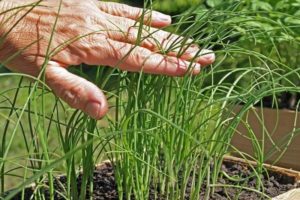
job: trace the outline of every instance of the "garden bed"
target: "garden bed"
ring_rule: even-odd
[[[254,176],[250,166],[255,166],[255,163],[232,157],[225,157],[222,167],[222,174],[218,180],[218,183],[214,186],[215,192],[209,199],[212,200],[218,200],[237,199],[241,200],[245,199],[268,199],[268,197],[277,197],[281,200],[291,199],[279,196],[299,187],[300,174],[299,172],[266,165],[265,167],[269,171],[263,174],[260,179],[263,186],[264,194],[261,194],[256,191],[258,181],[256,176]],[[94,186],[93,199],[98,200],[118,200],[118,194],[115,180],[113,167],[110,162],[105,162],[95,168],[93,180]],[[64,198],[58,194],[63,191],[66,180],[65,176],[61,176],[56,179],[55,187],[57,192],[55,195],[55,199],[59,200]],[[25,190],[25,200],[30,198],[34,190],[34,186]],[[158,193],[153,187],[150,192],[150,199],[153,200]],[[205,189],[203,186],[201,195],[201,199],[205,199]],[[186,199],[189,200],[189,186],[186,190]],[[81,175],[78,178],[78,188],[80,188]],[[162,195],[155,199],[166,199]],[[293,195],[300,195],[297,190]],[[21,199],[20,195],[13,199]],[[46,195],[47,197],[47,190],[45,190]],[[87,198],[89,200],[89,194]]]

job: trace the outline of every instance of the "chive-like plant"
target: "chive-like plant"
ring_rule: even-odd
[[[228,177],[235,181],[233,185],[223,185],[218,183],[218,177],[229,176],[220,170],[223,156],[235,151],[229,143],[244,113],[264,97],[286,91],[298,92],[300,85],[291,81],[290,77],[299,77],[300,70],[285,59],[286,55],[278,50],[282,45],[278,41],[288,38],[284,43],[292,42],[294,46],[299,47],[299,35],[295,32],[297,25],[286,24],[272,19],[269,12],[263,10],[253,11],[245,9],[243,1],[236,1],[210,8],[201,5],[197,5],[185,12],[176,16],[176,21],[170,29],[184,38],[176,41],[166,50],[160,53],[165,54],[175,49],[181,49],[178,56],[191,44],[197,44],[203,48],[214,49],[218,58],[215,64],[202,69],[202,73],[198,76],[171,77],[121,71],[117,67],[113,68],[102,66],[86,69],[84,65],[72,68],[73,72],[89,79],[105,91],[111,106],[111,112],[100,122],[94,121],[80,111],[70,109],[62,102],[51,94],[44,82],[43,71],[31,84],[24,80],[25,75],[16,73],[4,73],[0,75],[3,80],[7,77],[15,77],[17,87],[10,87],[0,92],[1,126],[5,128],[1,134],[0,163],[0,192],[4,199],[10,199],[17,195],[22,199],[26,199],[28,185],[34,183],[32,198],[41,199],[47,198],[82,199],[92,198],[93,188],[93,172],[95,164],[107,158],[113,163],[119,199],[193,199],[210,199],[216,188],[224,188],[233,187],[257,192],[263,198],[268,197],[259,178],[257,188],[247,188],[235,177]],[[252,139],[257,156],[253,158],[239,151],[244,158],[256,160],[258,164],[253,170],[251,177],[259,177],[265,170],[262,165],[266,156],[260,141],[253,135]],[[234,116],[231,110],[237,103],[244,103],[243,109]],[[140,23],[138,43],[153,35],[142,36],[141,31],[147,28]],[[267,51],[258,43],[267,39],[270,43]],[[285,12],[273,11],[279,18],[287,16]],[[151,8],[153,1],[145,1],[145,8]],[[65,183],[56,176],[61,174],[65,175]],[[15,189],[6,193],[10,188],[9,181]],[[53,52],[49,52],[44,67]],[[265,28],[265,23],[271,23],[272,27]],[[194,59],[204,53],[199,51]],[[292,19],[298,19],[293,15],[287,15]],[[79,186],[77,178],[82,174]],[[266,137],[273,137],[267,133]],[[18,141],[22,137],[24,141]]]

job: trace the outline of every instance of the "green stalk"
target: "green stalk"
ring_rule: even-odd
[[[4,158],[4,154],[6,146],[6,140],[8,128],[10,124],[10,120],[8,119],[7,118],[4,128],[3,133],[1,146],[2,146],[0,153],[0,157],[3,158]],[[13,112],[14,112],[15,106],[17,99],[21,87],[22,81],[23,83],[23,78],[21,77],[15,94],[12,102],[12,106],[9,113],[8,118],[12,116]],[[5,189],[4,190],[5,182],[5,176],[4,178],[5,170],[5,162],[3,159],[3,164],[0,168],[0,175],[1,179],[0,183],[1,187],[0,194],[4,193]]]

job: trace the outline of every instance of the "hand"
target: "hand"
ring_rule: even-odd
[[[84,63],[91,65],[106,65],[130,71],[138,71],[142,70],[147,73],[175,76],[181,76],[187,73],[192,64],[192,73],[197,75],[200,71],[200,66],[211,64],[215,58],[213,53],[206,54],[197,58],[193,63],[189,62],[200,49],[195,45],[188,45],[181,57],[176,57],[179,47],[165,55],[159,53],[160,48],[166,50],[175,42],[183,39],[162,30],[155,29],[170,25],[171,17],[158,12],[147,12],[144,16],[143,40],[136,46],[139,25],[137,21],[144,10],[117,3],[101,2],[94,0],[63,0],[59,11],[60,0],[44,0],[34,7],[18,8],[4,14],[6,22],[0,29],[1,36],[9,32],[0,49],[0,61],[5,61],[8,57],[15,56],[12,60],[6,64],[11,70],[36,76],[40,73],[43,64],[47,55],[52,56],[45,69],[46,82],[56,95],[65,101],[72,107],[83,111],[95,119],[99,119],[105,115],[108,109],[108,105],[105,96],[99,88],[90,82],[67,71],[66,68],[71,65],[77,65]],[[6,7],[29,4],[33,0],[2,0],[1,5],[6,3]],[[47,54],[51,33],[57,17],[57,22],[50,48],[51,53]],[[17,55],[13,55],[17,52],[21,52]]]

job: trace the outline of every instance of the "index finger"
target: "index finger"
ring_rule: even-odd
[[[171,23],[171,17],[168,15],[155,11],[150,10],[146,10],[141,8],[134,7],[119,3],[109,2],[101,2],[101,0],[98,4],[100,10],[109,14],[116,16],[128,18],[137,21],[143,16],[144,20],[143,18],[144,23],[153,27],[161,28],[162,27],[169,26]]]

